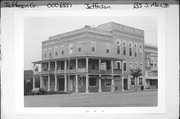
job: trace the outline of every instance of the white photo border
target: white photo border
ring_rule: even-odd
[[[138,11],[132,10],[122,10],[100,11],[96,11],[74,10],[40,10],[19,10],[15,12],[15,67],[15,91],[14,89],[15,97],[15,113],[18,114],[88,114],[104,114],[102,113],[115,114],[123,113],[130,114],[138,114],[149,113],[147,114],[156,113],[165,113],[165,79],[165,65],[165,23],[165,15],[163,10],[136,10]],[[24,18],[29,17],[62,17],[64,16],[75,17],[82,16],[86,17],[87,16],[110,16],[108,17],[115,16],[153,16],[157,17],[158,27],[157,25],[158,31],[158,85],[158,106],[156,107],[95,107],[91,108],[87,107],[61,107],[57,108],[49,107],[48,108],[44,107],[34,107],[36,108],[30,107],[24,107],[23,79],[24,73],[23,75],[24,67]]]

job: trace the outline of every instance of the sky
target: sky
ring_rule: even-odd
[[[32,62],[41,60],[41,53],[42,41],[48,40],[49,37],[55,35],[67,32],[81,28],[82,28],[86,25],[88,25],[92,27],[95,27],[101,24],[109,22],[114,22],[132,27],[144,30],[145,39],[145,44],[148,44],[153,46],[157,46],[157,18],[155,17],[151,17],[147,16],[147,17],[143,16],[115,17],[99,17],[95,16],[97,17],[29,17],[24,19],[24,69],[27,70],[32,69]]]

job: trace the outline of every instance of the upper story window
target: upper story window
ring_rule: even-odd
[[[132,43],[129,43],[129,56],[132,56]]]
[[[91,51],[96,51],[96,42],[92,41],[91,42]]]
[[[57,56],[58,54],[58,48],[56,46],[54,49],[54,56]]]
[[[134,69],[137,69],[138,67],[138,63],[136,63],[138,62],[134,63]]]
[[[52,50],[53,49],[49,48],[49,58],[53,57],[52,56]]]
[[[110,44],[108,43],[106,43],[106,53],[110,53]]]
[[[143,70],[143,65],[142,62],[139,66],[140,69]]]
[[[64,45],[61,45],[60,49],[61,55],[64,55]]]
[[[126,61],[125,63],[124,61],[123,66],[123,71],[127,71]]]
[[[73,54],[73,44],[71,42],[69,45],[69,54]]]
[[[116,41],[117,45],[117,54],[120,54],[121,50],[119,49],[121,49],[120,45],[121,47],[121,43],[119,39]]]
[[[124,40],[123,45],[123,55],[126,55],[126,42]]]
[[[134,55],[136,58],[137,56],[138,48],[136,43],[135,45],[134,43],[134,50],[135,48]]]
[[[141,44],[139,46],[139,56],[142,57],[143,57],[143,48]]]
[[[133,63],[131,62],[129,62],[129,69],[133,69]]]
[[[43,52],[43,57],[46,58],[47,56],[47,50],[45,48]]]
[[[81,52],[82,48],[82,42],[80,41],[81,42],[77,42],[77,52]]]

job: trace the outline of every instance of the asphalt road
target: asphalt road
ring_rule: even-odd
[[[138,92],[127,92],[109,93],[111,92],[105,93],[94,93],[86,94],[82,93],[66,94],[46,95],[26,96],[24,98],[24,106],[27,107],[138,107],[153,106],[157,106],[157,91],[142,91]]]

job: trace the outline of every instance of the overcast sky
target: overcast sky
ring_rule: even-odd
[[[41,51],[42,41],[47,40],[48,40],[48,37],[77,29],[82,28],[86,25],[91,25],[89,26],[95,27],[101,24],[108,22],[117,22],[117,23],[137,28],[144,30],[145,40],[145,44],[149,44],[155,46],[157,46],[157,18],[155,17],[34,17],[30,18],[25,18],[24,25],[24,66],[25,70],[33,69],[32,68],[32,62],[35,61],[41,60]]]

